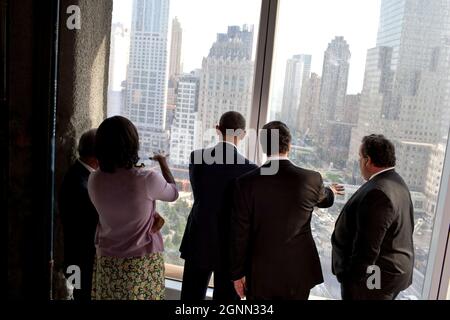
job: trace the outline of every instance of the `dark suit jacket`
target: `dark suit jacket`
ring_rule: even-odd
[[[217,268],[228,269],[229,237],[229,230],[234,183],[236,178],[258,167],[241,155],[234,146],[228,143],[219,142],[215,147],[192,152],[189,169],[191,186],[193,191],[194,201],[187,223],[180,249],[182,259],[189,259],[192,264],[207,269],[213,270]],[[208,164],[210,156],[218,158],[217,163]],[[200,159],[201,163],[195,163],[195,158]],[[229,161],[225,161],[228,153]]]
[[[331,207],[334,201],[333,191],[324,187],[321,175],[317,172],[306,170],[296,166],[288,160],[274,160],[279,162],[279,171],[274,175],[261,175],[261,167],[238,179],[235,196],[235,210],[233,210],[232,223],[231,270],[233,281],[246,276],[248,292],[246,296],[252,299],[301,299],[305,292],[323,281],[322,271],[318,254],[312,235],[310,225],[312,214],[314,207]],[[268,162],[263,167],[269,166],[272,162]]]
[[[367,266],[376,265],[381,268],[381,290],[388,292],[396,292],[406,289],[412,282],[414,253],[413,242],[413,231],[414,227],[413,214],[413,206],[408,188],[402,178],[393,170],[389,170],[374,177],[363,185],[350,199],[344,207],[336,222],[332,238],[332,264],[333,272],[341,283],[349,281],[354,284],[360,284],[361,288],[367,288],[366,282],[367,276]]]
[[[70,265],[78,265],[81,269],[81,289],[90,295],[90,286],[92,279],[92,272],[95,254],[95,247],[94,242],[96,229],[98,222],[98,214],[89,197],[87,189],[87,184],[90,172],[77,160],[69,169],[65,176],[60,190],[59,199],[59,210],[62,222],[64,237],[64,262],[65,268]]]

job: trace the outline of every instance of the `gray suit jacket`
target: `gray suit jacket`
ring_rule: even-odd
[[[344,207],[336,222],[332,238],[332,264],[333,272],[340,282],[348,281],[359,284],[366,288],[367,266],[376,265],[381,268],[381,289],[387,292],[396,292],[406,289],[412,282],[414,259],[413,234],[414,226],[414,217],[413,206],[409,190],[402,178],[393,169],[382,173],[365,183],[350,199]]]

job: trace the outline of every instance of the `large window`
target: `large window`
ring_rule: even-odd
[[[189,179],[188,165],[191,151],[216,143],[215,127],[222,113],[231,110],[239,111],[250,120],[253,89],[256,44],[258,35],[261,0],[188,0],[114,0],[111,43],[108,100],[108,116],[120,114],[129,118],[138,126],[141,142],[141,160],[148,166],[154,166],[147,158],[155,151],[164,150],[170,154],[170,164],[180,191],[179,201],[172,203],[158,202],[158,210],[167,222],[162,230],[165,246],[165,259],[168,264],[168,276],[177,277],[183,262],[179,257],[179,248],[193,200]],[[246,144],[242,144],[241,152],[245,153]]]
[[[310,1],[280,0],[276,31],[268,116],[269,120],[281,120],[288,124],[294,134],[294,144],[291,157],[298,165],[321,172],[327,183],[336,182],[346,185],[346,195],[338,198],[333,208],[316,210],[312,222],[313,233],[320,254],[325,282],[313,290],[312,294],[329,298],[340,298],[340,286],[331,272],[331,248],[330,239],[337,216],[345,203],[362,183],[357,162],[359,145],[363,136],[374,133],[384,134],[395,143],[397,155],[397,170],[406,181],[411,191],[415,212],[414,242],[415,246],[415,266],[413,284],[398,297],[402,299],[421,299],[437,202],[450,122],[450,70],[449,5],[438,1],[410,1],[384,0],[370,1],[350,0],[346,1],[324,0]]]
[[[400,295],[400,299],[421,299],[423,294],[435,217],[450,125],[450,1],[394,0],[317,0],[313,1],[281,0],[114,0],[111,40],[108,103],[108,116],[120,114],[129,118],[138,126],[141,142],[141,159],[148,166],[154,166],[147,158],[155,150],[166,150],[170,155],[170,163],[180,190],[180,199],[175,203],[159,203],[158,210],[167,219],[163,231],[170,276],[177,276],[183,265],[178,250],[193,200],[189,183],[188,164],[190,151],[216,143],[214,128],[222,113],[229,110],[241,111],[247,118],[249,127],[256,130],[269,120],[281,120],[288,124],[294,136],[291,158],[297,165],[321,172],[327,183],[336,182],[346,185],[346,195],[338,198],[333,208],[316,210],[312,222],[313,233],[320,254],[325,283],[313,289],[312,295],[324,298],[340,299],[340,286],[331,272],[331,236],[337,216],[345,203],[363,182],[357,163],[359,146],[362,136],[373,133],[382,133],[395,143],[397,154],[397,169],[410,187],[415,210],[415,267],[413,285]],[[254,140],[242,144],[241,151],[255,161]]]

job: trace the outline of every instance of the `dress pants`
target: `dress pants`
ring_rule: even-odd
[[[358,284],[348,281],[343,282],[345,283],[341,283],[341,292],[342,300],[395,300],[399,293],[399,291],[395,292],[387,292],[380,289],[373,289],[371,290],[366,287],[365,284],[358,283]]]
[[[183,279],[181,294],[181,300],[186,301],[196,301],[205,300],[208,286],[213,272],[214,272],[214,283],[213,300],[226,301],[230,301],[241,300],[235,291],[233,283],[228,273],[220,270],[214,270],[202,268],[192,264],[189,260],[185,260]]]

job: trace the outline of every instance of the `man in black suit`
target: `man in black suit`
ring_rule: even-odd
[[[98,221],[98,214],[89,197],[87,189],[87,184],[90,173],[94,171],[98,168],[98,162],[94,155],[95,139],[96,130],[93,129],[86,132],[81,136],[78,147],[79,158],[75,162],[69,169],[64,177],[59,196],[59,210],[61,217],[64,236],[64,266],[66,270],[68,266],[74,265],[80,267],[81,277],[81,289],[74,289],[74,300],[90,300],[91,294],[92,275],[95,252],[94,238]]]
[[[254,164],[250,163],[236,148],[245,135],[245,119],[240,113],[231,111],[223,114],[216,129],[221,141],[214,147],[195,151],[191,153],[189,170],[194,199],[194,203],[188,219],[185,231],[180,248],[181,256],[185,261],[181,296],[182,300],[204,300],[212,272],[214,272],[214,300],[235,300],[240,299],[234,290],[229,271],[229,231],[233,189],[234,183],[236,178],[256,168]]]
[[[371,135],[363,138],[359,153],[359,163],[362,176],[367,181],[350,199],[344,207],[336,222],[332,238],[332,265],[333,271],[341,285],[342,299],[347,300],[373,299],[382,300],[392,300],[412,283],[414,259],[413,234],[414,225],[413,216],[413,206],[407,185],[395,170],[396,157],[394,145],[382,135]],[[377,267],[380,272],[377,274]]]
[[[310,289],[323,282],[320,260],[312,234],[310,225],[314,207],[326,208],[332,206],[334,201],[334,193],[342,193],[343,187],[335,184],[330,188],[324,187],[321,175],[317,172],[304,169],[297,166],[287,158],[291,145],[291,135],[287,126],[281,122],[276,121],[266,124],[261,132],[261,143],[263,150],[268,156],[268,161],[261,167],[239,178],[235,189],[235,208],[232,216],[231,271],[236,290],[241,297],[245,296],[250,300],[268,300],[279,299],[302,300],[308,299]]]

